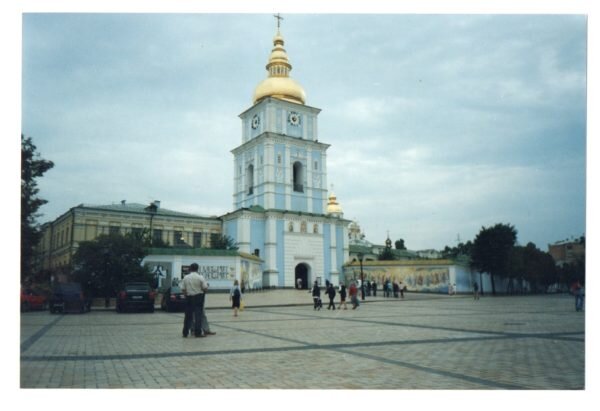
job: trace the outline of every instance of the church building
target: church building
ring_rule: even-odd
[[[295,287],[300,282],[305,289],[314,281],[339,283],[343,265],[349,256],[347,227],[350,221],[345,219],[334,193],[327,197],[327,177],[326,152],[330,145],[319,141],[318,120],[320,109],[306,105],[306,92],[289,74],[292,68],[284,46],[284,40],[279,29],[273,40],[273,47],[266,68],[269,76],[256,86],[252,106],[240,114],[242,125],[241,144],[232,150],[234,157],[233,206],[235,211],[222,216],[223,234],[235,239],[241,252],[255,255],[263,260],[263,287]]]

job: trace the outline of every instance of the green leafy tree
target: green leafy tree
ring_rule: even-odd
[[[470,257],[473,244],[470,240],[465,243],[460,243],[454,247],[445,246],[441,253],[443,258],[449,258],[454,259],[462,256],[466,257]]]
[[[557,270],[554,261],[549,253],[539,250],[534,243],[529,242],[525,247],[520,246],[516,246],[510,251],[508,268],[505,274],[510,278],[519,280],[523,285],[523,281],[528,281],[535,290],[546,290],[548,286],[559,281]]]
[[[400,250],[405,250],[407,249],[405,245],[405,243],[403,239],[399,239],[395,241],[395,249]]]
[[[33,276],[33,260],[35,248],[39,242],[41,236],[41,232],[37,220],[41,215],[38,211],[41,206],[47,203],[47,201],[38,197],[39,190],[37,186],[37,179],[41,177],[54,166],[54,162],[42,159],[37,151],[37,148],[30,137],[26,138],[21,133],[21,280]]]
[[[119,234],[111,234],[109,235],[101,235],[94,240],[81,242],[73,258],[75,270],[74,275],[75,280],[82,283],[83,287],[95,296],[103,296],[107,299],[115,295],[125,282],[140,281],[153,283],[153,277],[148,268],[141,265],[142,260],[147,254],[145,246],[138,236],[130,234],[124,236]]]
[[[471,252],[471,266],[479,272],[488,272],[491,278],[492,294],[496,295],[494,276],[501,274],[506,274],[508,271],[510,253],[516,243],[517,231],[512,225],[506,224],[497,224],[492,227],[483,227],[474,240]]]
[[[224,235],[214,233],[210,235],[210,248],[215,249],[230,250],[234,250],[238,249],[238,245],[231,237]]]

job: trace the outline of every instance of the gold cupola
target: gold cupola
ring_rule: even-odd
[[[289,73],[292,68],[284,48],[284,40],[278,28],[277,33],[273,39],[274,46],[271,53],[269,60],[266,66],[268,73],[268,77],[256,86],[253,102],[256,103],[262,99],[267,97],[271,97],[304,105],[306,98],[304,90],[296,81],[289,77]]]
[[[337,198],[335,194],[334,194],[332,190],[328,198],[327,210],[327,214],[328,214],[341,217],[343,216],[343,211],[341,207],[337,201]]]

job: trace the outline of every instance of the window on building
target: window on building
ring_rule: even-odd
[[[298,192],[303,192],[303,167],[301,162],[298,161],[293,164],[293,191]]]
[[[318,229],[318,224],[314,224],[313,227],[313,232],[314,234],[318,234],[319,230]]]
[[[301,233],[306,233],[307,231],[307,224],[304,220],[303,222],[302,220],[300,228]]]
[[[318,163],[316,160],[314,163],[314,170],[318,170]]]
[[[289,232],[293,232],[294,231],[294,227],[293,222],[289,222],[288,227]]]
[[[200,232],[194,232],[193,235],[193,247],[196,248],[201,248],[202,244],[202,233]]]
[[[182,231],[174,231],[174,239],[173,243],[176,245],[182,245],[186,244],[184,236]]]
[[[162,241],[162,237],[163,231],[162,229],[154,229],[152,233],[152,240],[153,242]]]
[[[282,160],[281,154],[278,154],[277,159],[277,163],[280,164],[281,164]]]
[[[254,255],[257,257],[260,257],[260,251],[259,249],[255,249],[254,251]]]
[[[253,193],[253,183],[254,179],[253,176],[254,172],[254,168],[252,164],[251,163],[248,167],[247,171],[246,180],[246,185],[248,189],[248,195],[252,195]]]

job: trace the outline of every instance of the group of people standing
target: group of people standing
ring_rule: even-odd
[[[202,275],[198,273],[199,264],[193,263],[190,266],[190,271],[183,279],[180,286],[186,298],[186,304],[182,336],[186,339],[191,332],[196,337],[205,337],[209,335],[215,335],[216,333],[210,330],[204,307],[205,301],[205,294],[209,287],[209,284]]]
[[[180,284],[181,289],[186,297],[186,303],[182,335],[185,339],[191,334],[199,338],[217,334],[211,330],[206,316],[205,307],[206,291],[208,290],[209,284],[202,275],[198,273],[199,265],[193,262],[190,266],[190,271],[183,279]],[[240,286],[239,281],[235,280],[229,296],[234,312],[234,316],[238,317],[238,311],[241,307],[242,295],[243,290]]]
[[[356,309],[360,304],[358,297],[358,289],[355,283],[352,282],[347,290],[345,284],[340,284],[338,289],[340,296],[340,302],[337,309],[342,309],[342,305],[346,311],[347,309],[346,297],[349,295],[351,300],[352,309]],[[314,310],[320,310],[322,307],[321,292],[321,288],[318,283],[318,281],[314,281],[314,283],[311,292],[314,304]],[[327,308],[335,310],[336,308],[334,300],[337,293],[333,284],[326,280],[325,290],[324,293],[329,297],[329,304]]]

